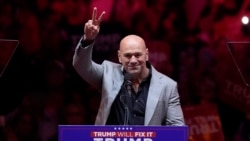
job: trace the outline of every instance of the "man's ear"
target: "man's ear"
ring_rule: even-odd
[[[149,55],[148,48],[146,48],[146,61],[150,60],[149,59]]]
[[[117,53],[119,62],[121,63],[121,58],[120,51],[119,49]]]

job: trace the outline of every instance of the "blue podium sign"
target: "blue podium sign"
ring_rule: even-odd
[[[59,125],[59,141],[188,141],[188,127],[186,126],[106,126],[86,125]]]

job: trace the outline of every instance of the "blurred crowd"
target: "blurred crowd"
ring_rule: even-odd
[[[93,59],[100,64],[105,59],[116,61],[120,38],[128,34],[138,34],[144,38],[149,49],[150,61],[159,71],[169,76],[178,82],[182,107],[207,103],[217,104],[225,141],[249,141],[249,131],[249,122],[250,116],[221,102],[218,96],[220,92],[220,79],[227,69],[223,69],[223,59],[221,55],[226,53],[222,48],[227,40],[236,41],[250,41],[250,26],[243,25],[241,21],[242,15],[250,15],[250,6],[247,0],[7,0],[0,0],[0,39],[18,39],[20,43],[7,69],[0,82],[0,93],[3,101],[7,103],[1,112],[7,116],[0,136],[0,140],[15,141],[57,141],[57,130],[59,124],[93,124],[99,104],[100,94],[81,79],[72,67],[72,58],[76,45],[83,34],[84,23],[90,18],[93,7],[97,7],[97,12],[106,11],[105,18],[101,25],[101,29],[96,41],[93,53]],[[248,129],[242,130],[241,123],[247,119]],[[233,121],[227,119],[233,117]]]

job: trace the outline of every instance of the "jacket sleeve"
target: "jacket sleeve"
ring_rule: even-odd
[[[82,41],[83,39],[81,38],[76,47],[73,57],[73,66],[78,74],[79,74],[81,78],[82,78],[98,90],[100,90],[102,86],[103,70],[104,70],[102,65],[95,63],[92,59],[92,52],[94,44],[94,42],[85,47],[82,47]]]
[[[185,125],[183,113],[180,102],[179,95],[177,88],[177,84],[176,83],[173,87],[173,89],[171,93],[169,98],[167,114],[166,125],[180,126],[184,126]]]

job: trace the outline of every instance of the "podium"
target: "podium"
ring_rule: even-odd
[[[188,141],[188,127],[186,126],[131,126],[123,125],[125,126],[117,125],[102,126],[90,125],[59,125],[58,134],[59,141]]]

